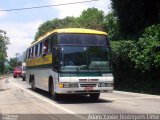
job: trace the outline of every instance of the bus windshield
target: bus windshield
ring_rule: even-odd
[[[61,46],[61,71],[66,71],[79,72],[84,71],[96,71],[100,72],[111,71],[110,58],[110,51],[109,47],[103,46]]]
[[[107,41],[107,36],[105,35],[89,34],[79,34],[73,33],[75,34],[68,33],[66,34],[60,34],[58,35],[60,44],[63,45],[74,45],[89,46],[109,46],[108,39]]]

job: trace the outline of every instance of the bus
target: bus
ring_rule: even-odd
[[[89,95],[90,98],[94,100],[98,100],[101,93],[109,93],[113,92],[113,86],[114,78],[112,74],[112,67],[111,62],[112,64],[111,53],[111,47],[107,35],[107,33],[100,31],[90,29],[74,28],[66,28],[62,29],[56,29],[42,36],[28,48],[26,54],[26,81],[30,84],[32,89],[35,90],[38,88],[43,90],[48,91],[53,99],[57,100],[61,94],[78,94]]]

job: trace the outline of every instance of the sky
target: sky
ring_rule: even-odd
[[[82,11],[88,9],[86,8],[94,7],[105,12],[106,15],[110,10],[111,6],[110,4],[111,4],[110,0],[100,0],[98,1],[94,1],[89,3],[85,3],[70,5],[54,7],[52,7],[37,9],[18,11],[12,11],[8,12],[4,11],[5,12],[0,11],[0,29],[5,30],[10,40],[10,45],[9,43],[7,52],[8,58],[12,58],[16,56],[16,53],[22,54],[24,52],[34,39],[35,33],[36,33],[39,26],[39,25],[48,20],[51,20],[57,18],[63,18],[67,16],[73,16],[78,17],[81,13]],[[35,6],[52,5],[64,3],[70,3],[74,2],[87,1],[85,0],[1,0],[0,3],[0,10],[10,9],[17,8],[31,7]]]

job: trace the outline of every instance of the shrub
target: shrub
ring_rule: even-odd
[[[144,33],[137,43],[135,43],[135,44],[129,55],[129,56],[131,59],[135,64],[135,68],[137,68],[143,71],[144,72],[148,71],[152,71],[152,69],[156,69],[160,68],[160,24],[158,25],[153,25],[150,27],[146,28]]]

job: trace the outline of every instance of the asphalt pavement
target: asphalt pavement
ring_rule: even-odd
[[[89,98],[88,96],[72,95],[67,95],[61,96],[60,100],[56,101],[52,100],[49,95],[48,92],[42,91],[44,90],[39,90],[36,92],[32,91],[29,85],[24,80],[23,82],[21,78],[16,78],[9,77],[11,78],[5,78],[1,80],[0,81],[0,114],[2,114],[1,118],[5,118],[4,114],[12,114],[21,115],[17,117],[20,118],[18,119],[30,120],[34,115],[34,119],[41,120],[59,120],[84,119],[83,114],[160,114],[160,96],[144,94],[135,93],[127,92],[114,91],[113,93],[102,93],[98,101],[94,101]],[[10,116],[12,117],[16,117],[17,116]]]

